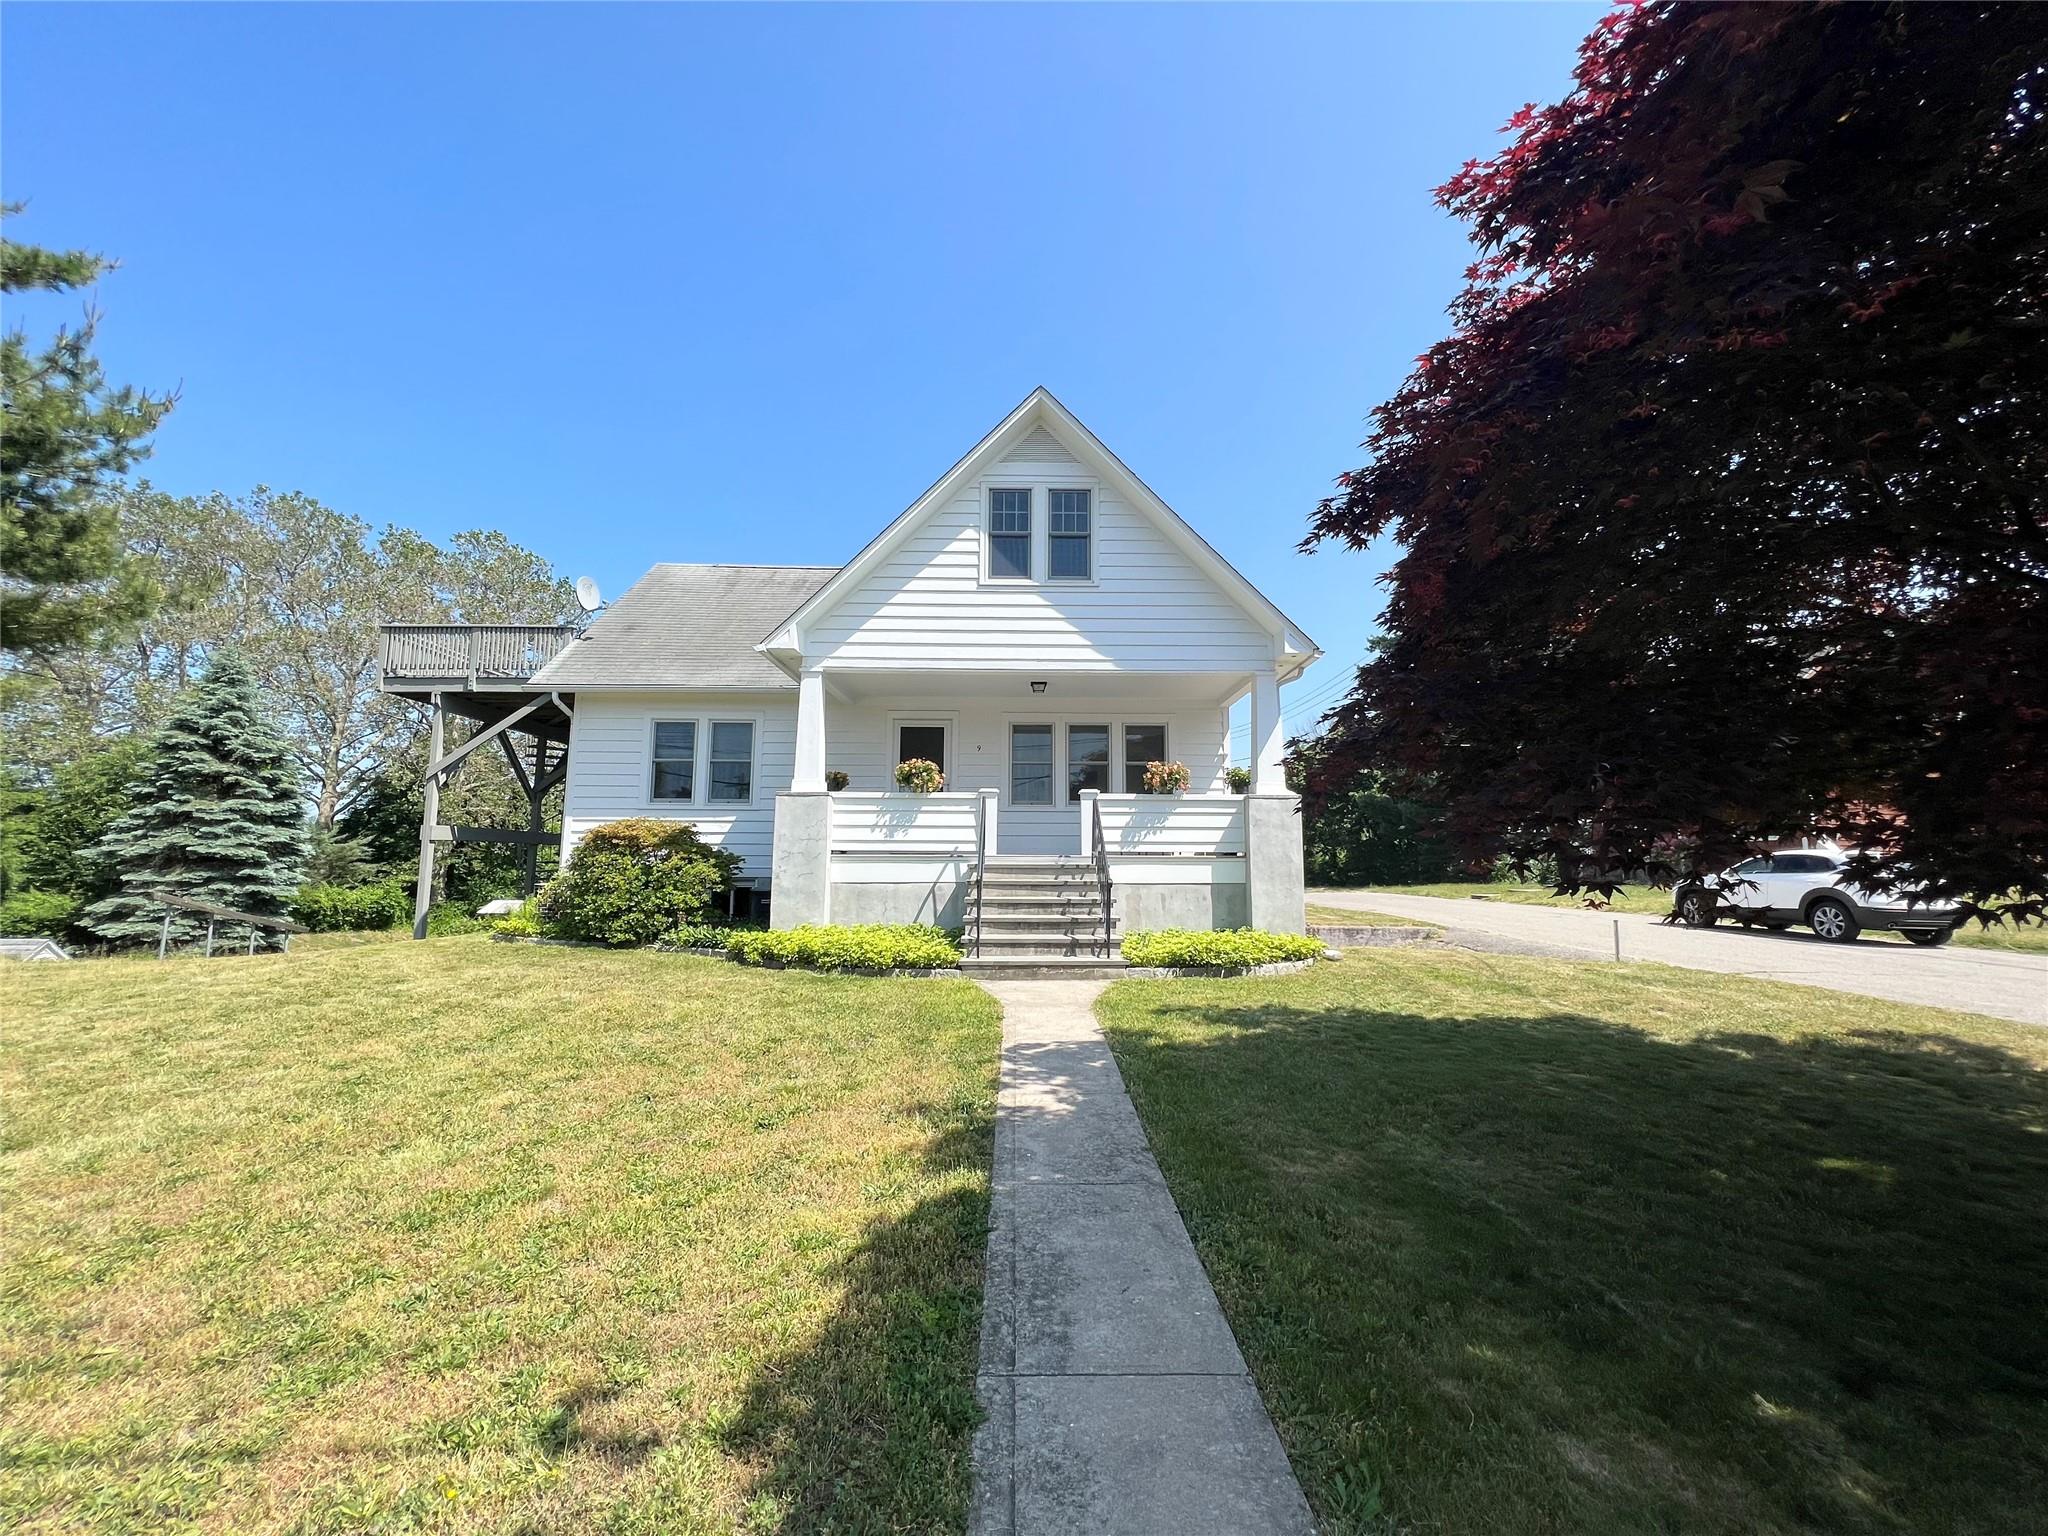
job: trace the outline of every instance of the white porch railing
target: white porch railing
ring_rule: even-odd
[[[911,794],[838,791],[832,795],[831,850],[839,854],[903,853],[937,857],[973,857],[976,850],[976,821],[980,799],[976,793]]]
[[[1099,800],[1103,837],[1110,855],[1152,854],[1213,856],[1245,854],[1245,799],[1235,794],[1135,795],[1104,795]]]

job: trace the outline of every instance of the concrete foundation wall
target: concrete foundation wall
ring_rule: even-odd
[[[771,897],[771,927],[783,929],[832,921],[829,863],[831,803],[829,794],[786,792],[776,795]]]
[[[1292,794],[1255,794],[1246,797],[1248,925],[1263,932],[1305,933],[1305,885],[1302,824],[1298,797]]]
[[[944,927],[959,927],[965,923],[965,887],[957,878],[925,883],[834,883],[831,892],[831,921],[836,924],[907,923],[929,923]]]
[[[1123,932],[1165,929],[1223,929],[1247,926],[1246,884],[1144,884],[1119,882],[1113,886],[1112,895],[1116,916]]]

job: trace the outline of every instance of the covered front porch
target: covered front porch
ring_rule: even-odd
[[[1273,674],[1172,673],[1107,670],[1027,673],[817,667],[799,672],[791,787],[776,798],[772,912],[775,924],[917,920],[967,927],[985,871],[1020,861],[1096,867],[1123,927],[1254,927],[1297,932],[1303,926],[1300,828],[1296,802],[1282,781],[1280,712]],[[1253,781],[1247,794],[1230,789],[1229,710],[1248,694],[1252,701]],[[908,793],[894,784],[896,765],[913,757],[937,762],[946,780],[938,793]],[[1185,764],[1190,780],[1184,793],[1147,793],[1145,771],[1161,762]]]

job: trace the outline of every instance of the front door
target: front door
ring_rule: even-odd
[[[948,750],[949,726],[943,721],[905,721],[895,722],[896,755],[891,767],[891,782],[895,765],[913,759],[922,759],[935,763],[946,778],[950,788],[951,771]]]

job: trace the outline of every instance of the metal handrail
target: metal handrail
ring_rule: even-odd
[[[985,808],[977,797],[975,820],[976,844],[976,868],[971,936],[969,953],[971,958],[981,958],[983,910],[986,899],[985,877],[986,865],[986,821]]]
[[[1102,958],[1107,961],[1112,955],[1112,898],[1105,838],[1102,825],[1099,799],[1090,800],[1092,819],[1092,834],[1102,920]]]

